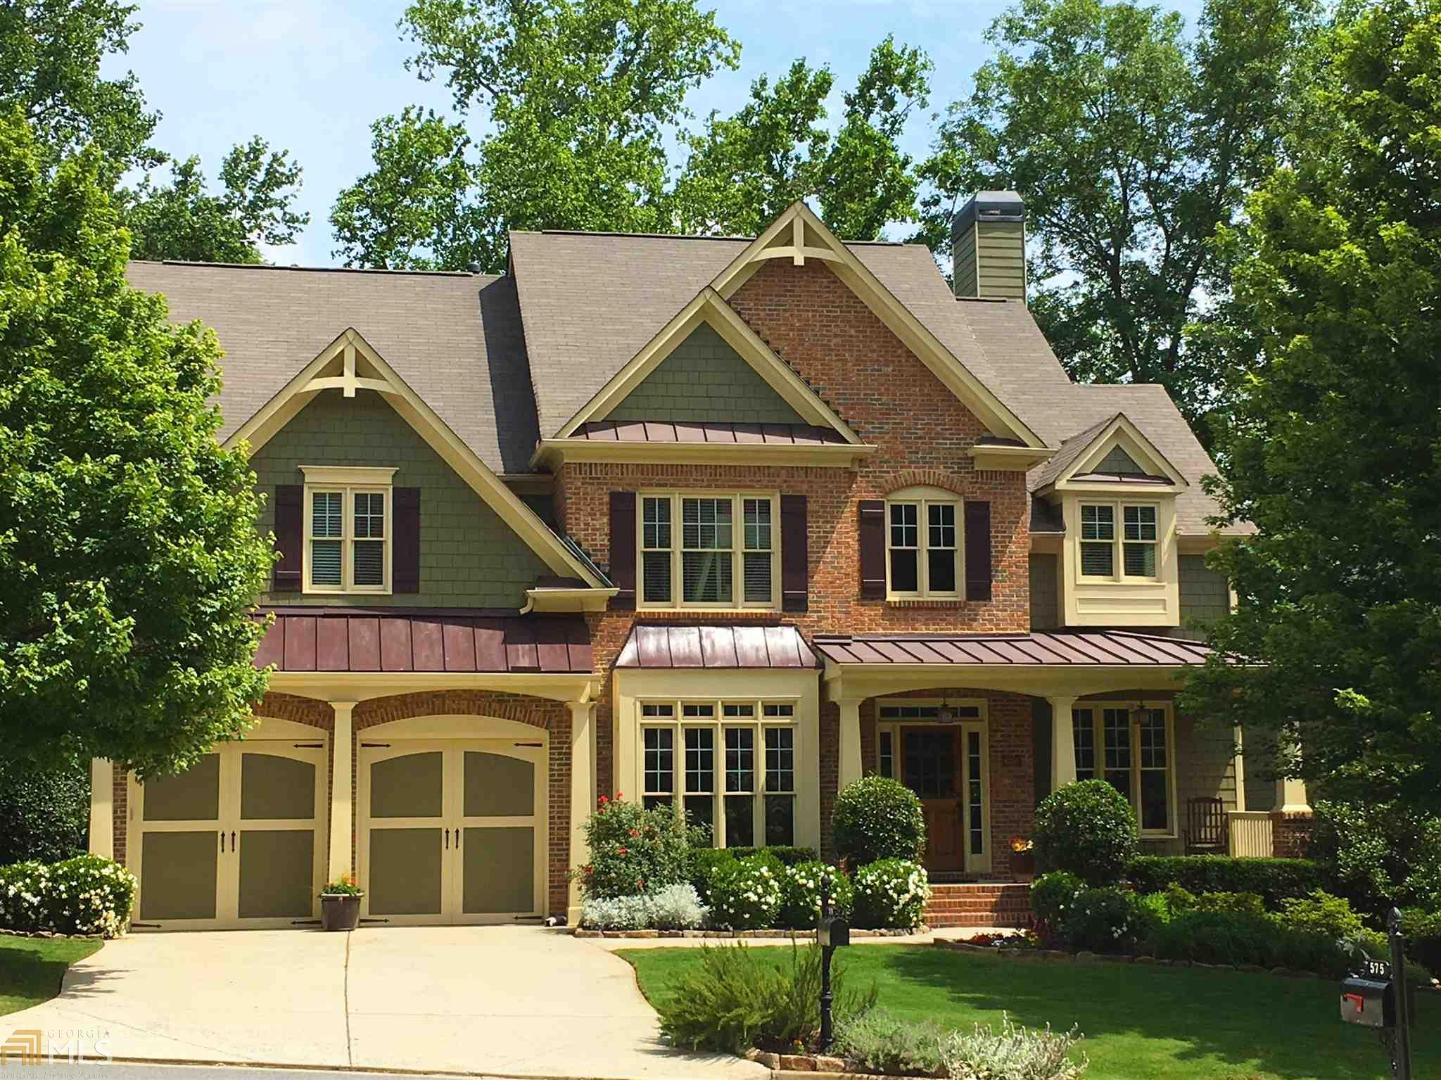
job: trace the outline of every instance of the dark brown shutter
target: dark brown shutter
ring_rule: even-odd
[[[858,537],[859,541],[859,562],[861,585],[860,595],[864,599],[884,599],[886,592],[886,574],[885,570],[886,550],[885,539],[886,517],[886,503],[881,500],[861,500],[859,504]]]
[[[632,610],[636,606],[636,494],[630,491],[611,491],[609,511],[610,558],[608,576],[619,591],[609,604],[613,609]]]
[[[274,505],[274,524],[275,546],[280,558],[274,565],[272,591],[277,592],[299,592],[302,587],[303,541],[303,485],[279,485],[275,488]]]
[[[968,501],[964,502],[964,531],[966,598],[970,600],[990,600],[992,595],[991,520],[990,505],[988,501]]]
[[[420,589],[420,531],[421,489],[412,487],[393,489],[393,515],[392,592],[397,593],[418,593]]]
[[[805,495],[782,494],[780,498],[780,527],[782,610],[788,612],[804,612],[808,610],[808,545],[807,500]]]

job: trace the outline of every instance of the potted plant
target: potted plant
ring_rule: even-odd
[[[321,903],[322,926],[325,931],[352,931],[358,924],[361,900],[364,894],[357,884],[353,875],[347,874],[338,880],[327,884],[320,895]]]
[[[1035,875],[1035,857],[1032,840],[1021,837],[1014,837],[1011,842],[1011,870],[1016,875],[1030,877]]]

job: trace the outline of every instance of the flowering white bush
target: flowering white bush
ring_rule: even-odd
[[[716,928],[735,930],[773,928],[776,924],[781,902],[780,879],[783,869],[775,859],[761,854],[731,863],[721,863],[712,868],[708,880],[708,894],[711,905],[709,923]]]
[[[781,927],[792,929],[815,929],[820,916],[820,890],[822,874],[829,873],[832,881],[832,905],[834,914],[849,915],[852,903],[852,889],[850,881],[840,869],[817,860],[813,860],[785,867],[780,878],[781,902],[778,920]]]
[[[123,933],[130,922],[137,884],[131,872],[111,860],[85,855],[52,864],[31,861],[0,868],[0,929],[28,932],[45,931],[66,934],[114,937]]]
[[[856,872],[854,880],[854,907],[856,924],[862,927],[912,929],[920,925],[931,890],[925,869],[917,863],[900,859],[882,859],[862,867]]]
[[[612,898],[593,898],[583,901],[581,912],[581,926],[588,929],[613,930],[665,929],[678,930],[699,928],[706,922],[707,908],[701,903],[694,887],[688,884],[666,886],[654,893]]]

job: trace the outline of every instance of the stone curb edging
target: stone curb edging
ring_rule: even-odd
[[[985,945],[976,945],[961,941],[934,939],[931,945],[949,950],[1038,961],[1068,961],[1076,963],[1110,963],[1194,968],[1271,974],[1286,977],[1333,981],[1330,977],[1307,971],[1279,967],[1269,968],[1259,965],[1241,965],[1211,964],[1193,961],[1165,959],[1147,955],[1101,954],[1083,950],[1075,953],[1059,950],[1032,948],[1008,948]]]
[[[754,1061],[770,1069],[774,1080],[821,1080],[825,1078],[833,1080],[926,1080],[919,1076],[884,1076],[847,1070],[845,1059],[826,1055],[810,1054],[781,1054],[753,1049],[743,1055],[749,1060]]]
[[[571,934],[578,938],[631,939],[654,939],[659,938],[682,939],[787,939],[810,940],[815,938],[815,930],[786,930],[774,929],[734,931],[722,930],[597,930],[573,927]],[[923,925],[914,929],[851,929],[851,938],[882,938],[921,935],[929,932],[929,928]]]

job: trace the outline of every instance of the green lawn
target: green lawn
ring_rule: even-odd
[[[29,938],[0,934],[0,1015],[25,1009],[55,996],[59,991],[62,978],[69,965],[94,953],[102,944],[97,940],[78,938]]]
[[[957,1027],[998,1020],[1003,1010],[1024,1025],[1067,1029],[1076,1023],[1085,1037],[1082,1046],[1092,1065],[1087,1080],[1134,1080],[1145,1076],[1195,1080],[1386,1080],[1390,1075],[1386,1057],[1375,1033],[1343,1024],[1338,1018],[1338,988],[1333,982],[1207,969],[1140,966],[1127,964],[1018,961],[922,946],[864,945],[845,950],[839,958],[853,987],[877,986],[879,1004],[903,1016],[934,1019]],[[636,968],[641,989],[651,1001],[662,1000],[675,979],[698,959],[696,948],[666,948],[620,952]],[[1419,994],[1414,1066],[1416,1076],[1441,1076],[1441,995]]]

